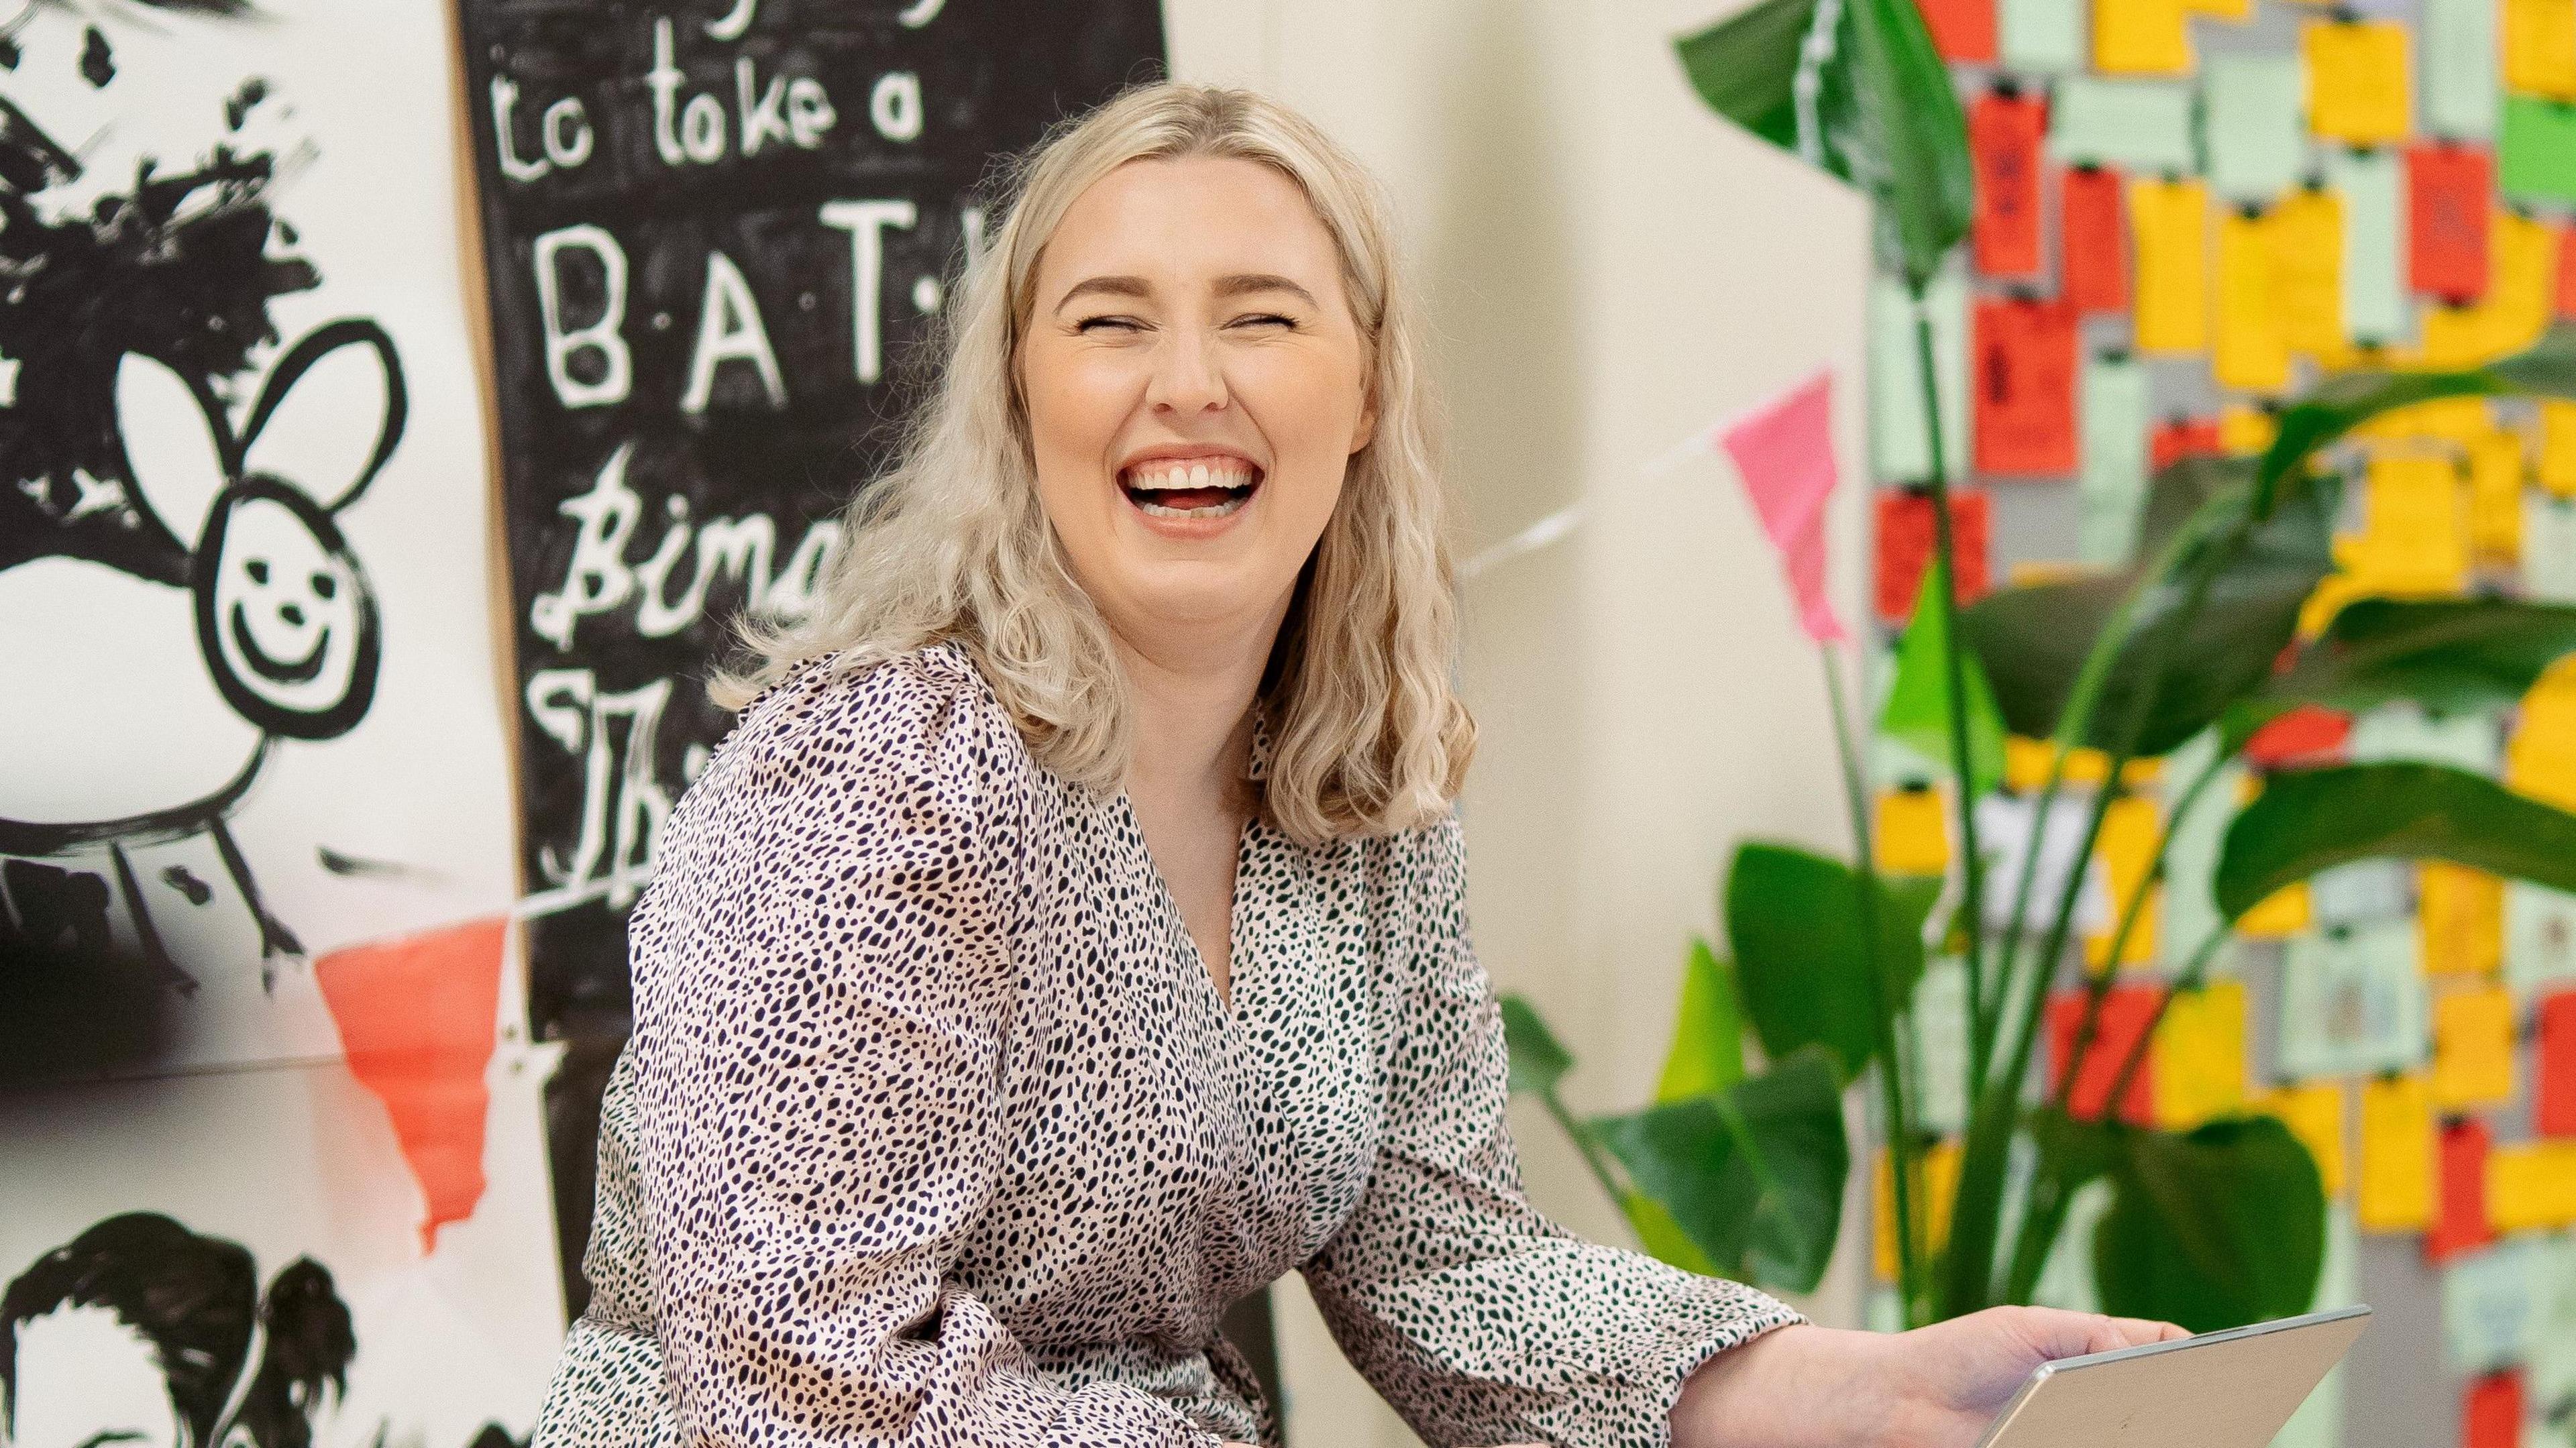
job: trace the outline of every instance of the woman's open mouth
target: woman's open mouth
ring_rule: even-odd
[[[1130,501],[1149,517],[1176,519],[1217,519],[1232,515],[1244,506],[1260,486],[1261,472],[1241,459],[1218,457],[1146,461],[1124,472],[1118,482]]]

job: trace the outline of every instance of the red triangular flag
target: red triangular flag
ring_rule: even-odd
[[[424,1254],[432,1249],[438,1227],[469,1218],[486,1186],[482,1161],[489,1095],[484,1076],[494,1052],[500,976],[507,920],[493,918],[333,951],[315,962],[315,978],[337,1025],[350,1071],[386,1107],[400,1148],[423,1194],[426,1212],[421,1231]]]

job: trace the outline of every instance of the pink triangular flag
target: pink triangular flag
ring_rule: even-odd
[[[486,1186],[482,1162],[489,1097],[484,1075],[494,1053],[500,976],[507,921],[492,918],[333,951],[315,962],[315,977],[341,1036],[348,1067],[357,1080],[386,1105],[398,1145],[424,1197],[423,1252],[431,1251],[439,1226],[469,1218]]]
[[[1830,372],[1821,372],[1787,394],[1716,430],[1718,441],[1734,460],[1746,491],[1781,559],[1806,632],[1819,644],[1842,641],[1847,635],[1827,596],[1825,515],[1838,475],[1831,441]]]

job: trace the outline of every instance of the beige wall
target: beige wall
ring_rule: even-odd
[[[1468,583],[1465,682],[1486,733],[1465,799],[1479,950],[1499,987],[1531,995],[1583,1060],[1568,1089],[1577,1109],[1625,1109],[1643,1101],[1658,1067],[1687,938],[1714,929],[1714,882],[1734,841],[1754,833],[1847,848],[1817,659],[1793,628],[1774,562],[1725,464],[1702,458],[1656,477],[1647,466],[1696,430],[1831,365],[1847,484],[1835,522],[1835,580],[1850,622],[1862,609],[1859,391],[1866,213],[1856,198],[1711,116],[1681,77],[1669,40],[1724,13],[1723,0],[1165,0],[1177,74],[1256,86],[1302,108],[1363,154],[1390,184],[1437,330],[1469,548],[1485,546],[1580,498],[1588,520],[1569,540]],[[1409,1441],[1337,1357],[1292,1278],[1281,1294],[1291,1433],[1304,1448]],[[1515,1118],[1533,1197],[1585,1235],[1625,1242],[1624,1228],[1544,1117]],[[1848,1322],[1858,1313],[1849,1247],[1813,1311]]]

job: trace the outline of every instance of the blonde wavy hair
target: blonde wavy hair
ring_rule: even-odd
[[[1252,785],[1265,818],[1305,844],[1399,830],[1436,820],[1461,788],[1476,729],[1449,682],[1456,628],[1453,569],[1420,317],[1400,275],[1383,196],[1363,165],[1306,119],[1250,91],[1171,82],[1140,86],[1061,126],[1004,173],[1000,229],[980,256],[970,257],[935,346],[943,363],[891,469],[850,507],[839,555],[810,612],[793,624],[745,627],[753,662],[714,681],[714,699],[733,709],[804,661],[829,656],[832,669],[851,672],[934,641],[961,643],[1014,719],[1036,761],[1065,779],[1105,793],[1119,789],[1131,753],[1133,705],[1107,626],[1079,585],[1042,506],[1014,361],[1043,249],[1069,206],[1093,183],[1130,160],[1218,155],[1265,163],[1298,185],[1338,248],[1346,291],[1365,341],[1378,417],[1372,441],[1352,458],[1341,498],[1304,570],[1259,690],[1271,741],[1266,776]]]

